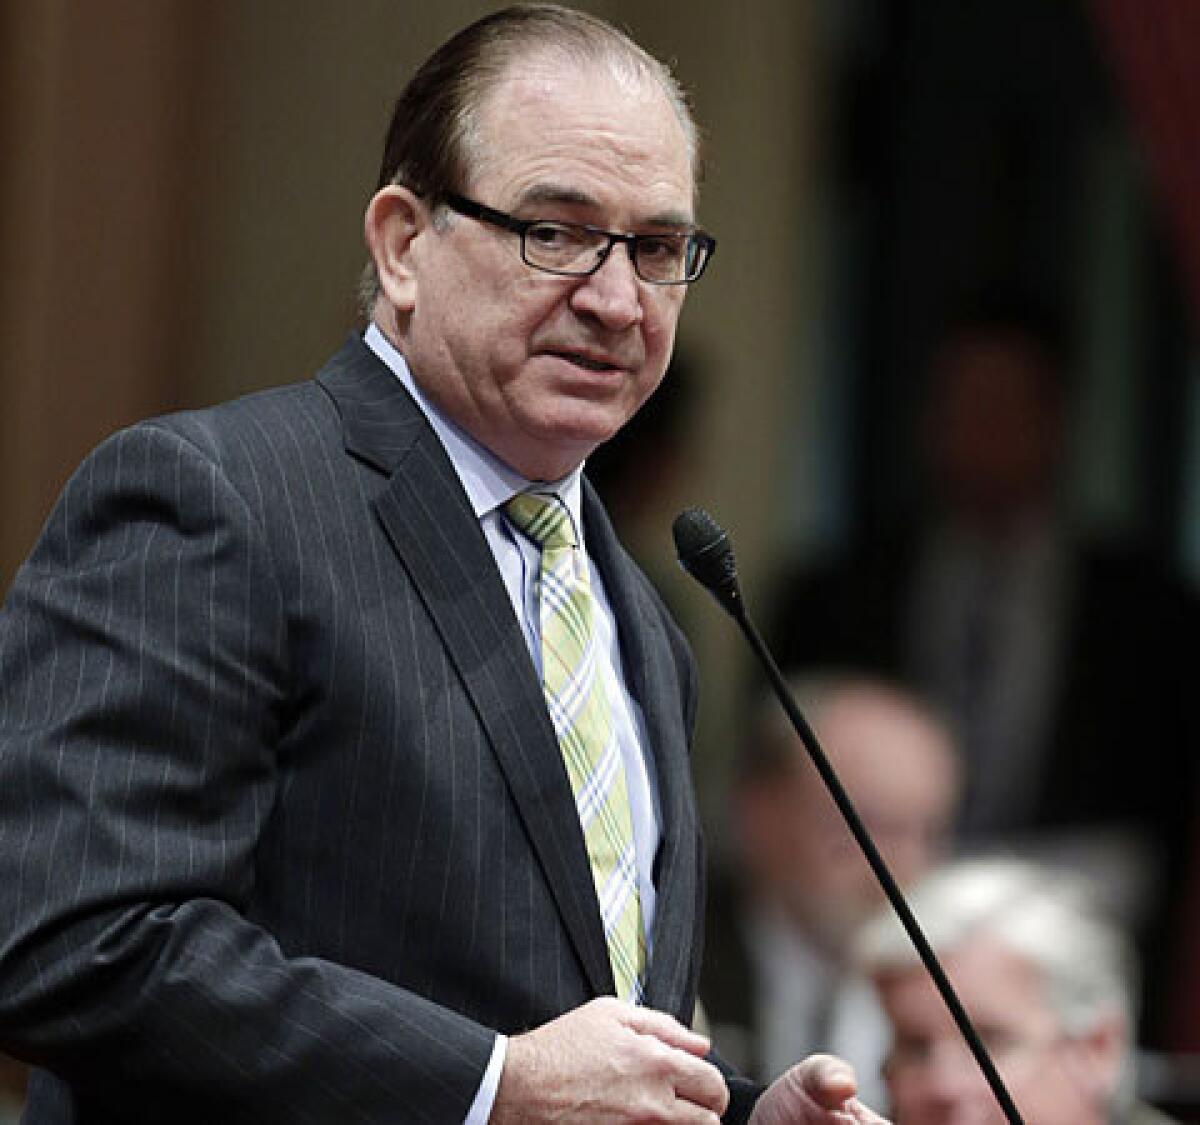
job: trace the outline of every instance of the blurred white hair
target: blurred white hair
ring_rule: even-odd
[[[1133,1027],[1136,972],[1133,953],[1125,934],[1097,908],[1086,883],[1062,872],[1005,856],[961,860],[939,869],[918,884],[909,895],[910,905],[933,950],[941,957],[973,937],[985,935],[1027,960],[1042,975],[1049,1004],[1067,1035],[1081,1035],[1115,1014],[1121,1017],[1129,1034]],[[897,919],[889,912],[880,914],[862,928],[855,943],[855,962],[868,976],[917,964],[920,958]]]

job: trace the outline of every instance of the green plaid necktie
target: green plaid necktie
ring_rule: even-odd
[[[573,791],[591,865],[618,996],[636,1003],[641,1002],[646,956],[628,792],[620,749],[612,725],[592,625],[593,602],[584,553],[578,549],[569,513],[557,497],[520,492],[504,508],[514,525],[541,548],[539,591],[543,688]]]

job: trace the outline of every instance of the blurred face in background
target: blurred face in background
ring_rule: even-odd
[[[924,434],[927,461],[936,497],[949,515],[984,532],[1003,534],[1014,522],[1043,511],[1054,501],[1063,439],[1063,419],[1057,377],[1050,360],[1034,342],[1017,333],[981,330],[963,335],[946,345],[935,360]]]
[[[1118,1019],[1103,1023],[1086,1035],[1067,1035],[1049,1003],[1040,973],[1023,957],[984,934],[939,957],[1022,1116],[1031,1125],[1102,1125],[1109,1120],[1107,1109],[1117,1081],[1123,1038]],[[1006,1118],[925,969],[920,964],[888,971],[876,977],[876,989],[894,1035],[884,1072],[890,1096],[890,1111],[897,1125],[1005,1125]]]
[[[821,743],[896,880],[904,886],[927,871],[942,855],[957,806],[960,780],[957,757],[944,731],[898,696],[865,684],[835,693],[817,712],[814,722]],[[792,767],[779,775],[757,779],[741,791],[739,827],[744,859],[760,894],[775,901],[807,936],[836,958],[844,955],[849,934],[884,901],[882,891],[797,736],[778,732],[788,739]]]

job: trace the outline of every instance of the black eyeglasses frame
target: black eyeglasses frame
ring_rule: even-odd
[[[640,270],[637,246],[663,238],[664,234],[642,234],[615,232],[591,225],[544,218],[522,219],[454,192],[443,192],[439,200],[458,213],[520,236],[522,260],[532,268],[559,276],[586,277],[596,273],[608,259],[614,246],[620,243],[625,245],[637,276],[648,284],[666,286],[690,284],[700,278],[716,250],[716,238],[699,229],[665,233],[690,238],[702,254],[699,267],[688,277],[666,280],[647,277]],[[530,261],[526,247],[526,234],[531,228],[545,225],[576,230],[608,239],[607,246],[598,252],[596,259],[589,269],[558,269]]]

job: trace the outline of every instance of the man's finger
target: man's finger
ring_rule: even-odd
[[[668,1014],[651,1009],[630,1006],[622,1018],[626,1025],[633,1030],[643,1034],[650,1035],[669,1045],[701,1058],[709,1052],[711,1044],[708,1038],[687,1028]]]
[[[847,1102],[847,1109],[856,1125],[891,1125],[886,1118],[876,1113],[856,1098]]]
[[[729,1093],[727,1085],[720,1071],[705,1060],[675,1056],[680,1059],[679,1068],[674,1080],[675,1094],[680,1100],[715,1112],[718,1116],[724,1113],[728,1105]]]
[[[843,1060],[834,1056],[817,1054],[810,1056],[797,1065],[803,1090],[819,1105],[827,1109],[840,1109],[857,1094],[857,1082],[853,1069]]]

